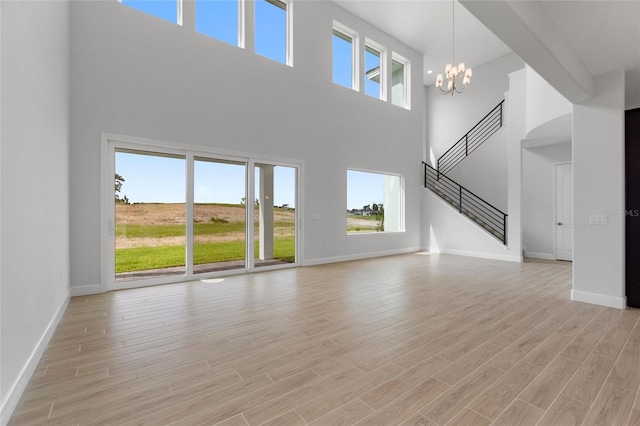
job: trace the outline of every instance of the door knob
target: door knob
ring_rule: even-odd
[[[560,226],[563,224],[560,222],[558,222],[557,225]]]

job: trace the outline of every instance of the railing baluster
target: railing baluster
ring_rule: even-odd
[[[480,226],[507,246],[507,223],[508,215],[449,178],[423,161],[425,173],[425,186],[432,191],[450,205],[457,208],[459,213],[463,214]],[[466,202],[462,201],[464,196],[468,197]],[[467,211],[464,214],[463,209]],[[439,180],[435,180],[437,176]]]
[[[444,175],[451,170],[479,146],[487,140],[499,129],[503,126],[503,109],[504,99],[484,117],[470,130],[450,148],[442,155],[438,158],[436,166],[438,173],[437,179],[439,180],[441,175]],[[470,135],[472,139],[472,146],[469,151],[469,139]],[[464,154],[461,152],[464,144]]]

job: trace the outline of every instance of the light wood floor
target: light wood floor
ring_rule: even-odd
[[[411,254],[384,258],[231,277],[219,283],[193,282],[73,298],[10,423],[16,425],[49,424],[135,424],[314,425],[376,424],[381,425],[481,425],[640,424],[640,311],[612,309],[570,301],[571,265],[563,262],[529,261],[522,264],[452,256]]]

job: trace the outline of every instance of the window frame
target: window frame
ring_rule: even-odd
[[[216,40],[241,48],[245,49],[245,35],[246,31],[245,26],[245,0],[230,0],[236,2],[237,8],[237,25],[236,44],[230,43],[224,40],[200,31],[198,31],[198,15],[197,0],[193,0],[193,30],[197,33]]]
[[[345,36],[351,38],[352,49],[351,54],[351,61],[352,65],[351,74],[351,85],[350,89],[356,91],[360,91],[360,57],[359,53],[360,49],[359,45],[360,41],[359,34],[355,31],[339,22],[334,20],[331,35],[334,36],[334,32],[338,32]],[[333,81],[333,75],[332,78],[332,82],[337,85],[342,87],[346,87]],[[333,68],[333,52],[332,50],[332,70]]]
[[[256,51],[256,33],[255,29],[256,23],[256,15],[255,11],[256,3],[254,0],[253,5],[254,8],[253,13],[253,49],[255,54],[269,59],[275,62],[282,63],[293,68],[293,29],[292,6],[293,2],[290,0],[264,0],[264,1],[273,5],[273,6],[283,8],[276,3],[284,5],[285,17],[285,61],[283,62],[262,54]],[[244,12],[244,4],[243,8],[242,12]],[[244,0],[238,0],[241,1],[244,3]],[[244,27],[244,21],[242,26]]]
[[[379,53],[379,92],[377,99],[387,102],[387,49],[380,44],[366,37],[365,36],[364,53],[365,56],[364,61],[365,65],[363,68],[363,79],[368,79],[367,78],[366,61],[366,54],[368,48]],[[364,93],[371,97],[376,97],[366,93],[366,80],[364,80],[363,88]]]
[[[134,7],[130,5],[123,3],[123,0],[117,0],[118,3],[122,5],[130,8],[139,12],[144,13],[148,15],[176,25],[183,26],[183,0],[171,0],[176,2],[176,8],[177,6],[176,15],[176,22],[173,22],[160,17],[149,13],[142,10]]]
[[[345,187],[346,191],[345,207],[344,211],[348,212],[348,204],[349,182],[348,175],[350,171],[364,173],[375,174],[385,176],[396,177],[399,179],[398,196],[397,200],[398,204],[398,211],[399,223],[398,230],[388,231],[351,232],[348,231],[348,225],[346,224],[347,216],[345,213],[345,226],[344,228],[348,237],[360,235],[376,235],[406,233],[405,223],[406,225],[405,192],[405,185],[406,179],[404,175],[400,173],[389,172],[376,170],[348,167],[347,166],[345,175],[346,181]],[[387,206],[383,201],[383,205],[386,212]]]
[[[411,111],[411,85],[410,81],[411,73],[411,64],[409,60],[396,52],[392,52],[391,59],[390,86],[391,93],[393,90],[393,65],[394,61],[403,64],[404,68],[403,77],[404,81],[403,88],[403,104],[398,104],[393,101],[393,92],[391,95],[391,104]]]

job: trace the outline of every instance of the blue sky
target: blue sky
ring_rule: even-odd
[[[185,202],[185,159],[122,153],[116,153],[116,172],[125,179],[120,196],[127,196],[130,202],[147,202],[176,203]],[[231,164],[197,162],[194,169],[194,202],[199,203],[227,203],[238,204],[244,196],[245,167]],[[282,63],[286,61],[286,12],[264,0],[255,0],[255,47],[256,53]],[[196,0],[196,31],[233,45],[238,45],[238,4],[236,0]],[[361,208],[366,204],[383,203],[383,176],[378,174],[348,171],[348,209]],[[351,87],[351,44],[334,36],[333,41],[334,62],[333,67],[333,83]],[[295,207],[295,168],[276,167],[274,171],[274,205],[288,204]],[[177,2],[173,0],[120,0],[126,5],[173,23],[177,23]],[[379,93],[379,83],[365,81],[365,93],[377,97]],[[366,51],[365,60],[367,69],[380,64],[378,58]]]

